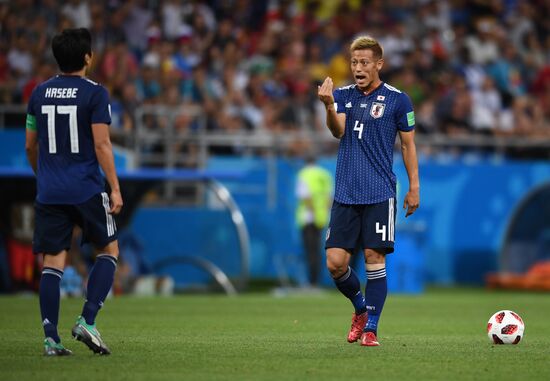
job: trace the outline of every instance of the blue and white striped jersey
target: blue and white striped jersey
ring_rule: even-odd
[[[107,91],[103,86],[80,76],[58,75],[37,86],[32,93],[27,109],[27,114],[35,118],[39,150],[37,173],[37,201],[46,204],[75,204],[80,203],[105,190],[105,181],[100,171],[95,151],[94,141],[91,126],[96,123],[111,124],[109,99]]]
[[[337,89],[333,93],[337,113],[346,113],[346,119],[345,132],[340,141],[337,161],[335,189],[335,200],[344,204],[373,204],[385,201],[396,196],[396,178],[392,168],[393,164],[393,149],[397,131],[409,131],[414,129],[415,123],[413,107],[409,96],[384,82],[371,93],[366,96],[355,84]]]

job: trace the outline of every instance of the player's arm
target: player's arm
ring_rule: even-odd
[[[415,131],[414,130],[408,131],[399,131],[401,143],[401,149],[403,158],[409,181],[409,189],[405,197],[403,208],[407,210],[406,217],[414,213],[419,206],[420,197],[419,192],[420,189],[416,148],[414,138]]]
[[[337,113],[335,105],[335,100],[333,94],[333,82],[331,78],[327,77],[321,86],[318,86],[318,97],[324,104],[327,112],[326,117],[326,123],[333,136],[339,139],[344,135],[345,129],[345,122],[346,118],[345,113]]]
[[[35,115],[27,114],[26,127],[26,138],[25,147],[27,159],[32,168],[35,175],[37,171],[38,149],[38,144],[36,124],[36,120]]]
[[[110,212],[114,214],[118,214],[122,208],[123,202],[120,188],[114,162],[114,157],[109,132],[109,126],[104,123],[94,123],[92,126],[92,130],[96,155],[99,163],[103,171],[111,189],[110,200],[111,204],[111,208]]]

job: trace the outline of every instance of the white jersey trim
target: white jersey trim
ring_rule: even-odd
[[[402,93],[403,92],[398,89],[392,86],[387,84],[388,83],[384,83],[384,87],[385,87],[390,90],[398,93]]]
[[[356,84],[352,84],[338,88],[338,90],[345,90],[350,89],[356,87]]]
[[[84,77],[82,77],[83,79],[94,85],[98,86],[100,84],[98,83],[93,81],[88,78]]]
[[[395,199],[390,197],[389,201],[388,214],[388,240],[392,242],[394,242],[394,228],[395,224],[394,217],[394,203]]]
[[[113,217],[109,211],[110,209],[110,202],[109,197],[106,192],[102,192],[101,194],[106,217],[106,225],[108,237],[109,237],[113,236],[116,231],[116,225],[114,220]]]

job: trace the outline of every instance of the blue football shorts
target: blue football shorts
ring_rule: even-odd
[[[352,253],[358,248],[369,249],[378,249],[383,251],[388,254],[394,252],[394,243],[395,221],[396,212],[395,205],[395,197],[379,203],[355,205],[344,204],[334,201],[331,210],[330,222],[327,230],[325,248],[342,248]]]
[[[86,201],[80,204],[45,204],[35,201],[35,225],[33,241],[33,253],[57,254],[64,250],[70,250],[74,225],[82,227],[82,244],[90,242],[97,248],[102,248],[117,239],[117,230],[114,217],[109,213],[110,207],[109,197],[106,191],[95,195]]]

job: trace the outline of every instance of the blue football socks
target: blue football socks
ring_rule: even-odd
[[[361,288],[359,280],[356,274],[352,268],[348,266],[348,269],[346,273],[340,277],[334,280],[335,284],[339,291],[351,301],[355,309],[355,313],[358,315],[364,313],[366,309],[365,299],[361,291]]]
[[[386,268],[372,271],[367,271],[367,282],[365,292],[366,307],[368,312],[368,320],[364,330],[366,332],[372,332],[377,333],[378,323],[385,301],[387,294],[387,287]]]
[[[114,279],[114,275],[117,264],[117,258],[106,254],[101,254],[97,256],[96,261],[89,275],[86,297],[86,301],[83,308],[82,315],[88,325],[92,325],[95,323],[95,319],[107,296],[112,286]]]
[[[39,299],[42,321],[45,337],[51,337],[56,343],[60,343],[60,339],[57,328],[59,316],[60,300],[60,282],[63,275],[63,271],[49,267],[44,267],[42,271],[39,288]]]

